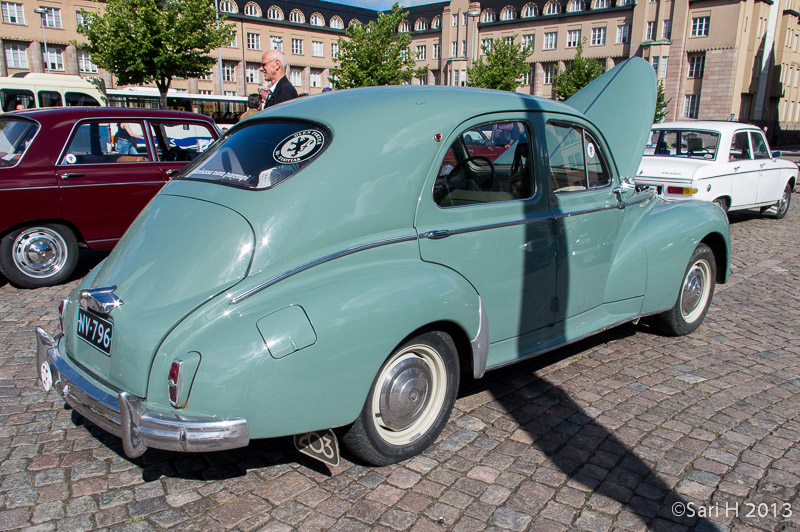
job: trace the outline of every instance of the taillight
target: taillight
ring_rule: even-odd
[[[697,193],[699,191],[695,188],[687,187],[678,187],[670,186],[666,188],[668,194],[684,195],[692,195]]]
[[[64,330],[64,322],[63,324],[64,316],[68,305],[69,299],[64,297],[59,304],[58,309],[58,314],[61,327],[62,331]]]
[[[179,408],[179,395],[181,375],[183,361],[177,359],[173,361],[168,374],[168,394],[170,403],[174,408]]]

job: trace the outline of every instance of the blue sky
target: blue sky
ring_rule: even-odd
[[[404,0],[400,1],[396,0],[338,0],[339,3],[377,10],[389,10],[395,2],[399,3],[401,7],[406,7],[430,3],[433,3],[441,0]]]

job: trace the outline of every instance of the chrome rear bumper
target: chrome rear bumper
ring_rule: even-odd
[[[58,349],[56,340],[38,326],[35,331],[37,342],[37,370],[39,378],[47,390],[48,375],[51,384],[73,409],[103,429],[121,438],[126,455],[132,458],[142,455],[149,447],[167,450],[190,452],[200,452],[224,450],[247,446],[249,442],[249,430],[245,418],[219,419],[221,418],[172,415],[149,410],[143,404],[140,398],[123,391],[113,395],[101,389],[82,376],[66,362]]]

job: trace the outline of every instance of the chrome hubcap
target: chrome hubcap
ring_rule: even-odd
[[[419,358],[413,357],[404,359],[392,367],[383,384],[380,395],[380,410],[383,426],[393,430],[403,430],[413,423],[428,403],[431,378],[429,367]]]
[[[781,198],[778,203],[777,209],[778,213],[782,213],[786,210],[788,205],[789,199],[788,195],[790,193],[788,189],[785,189]]]
[[[13,254],[14,263],[22,272],[31,277],[42,278],[54,275],[60,271],[66,262],[68,253],[66,243],[62,237],[56,232],[46,228],[30,228],[20,233],[14,241]]]
[[[705,302],[708,297],[710,288],[709,284],[710,272],[710,267],[707,262],[702,260],[695,263],[686,276],[681,292],[681,296],[680,307],[682,316],[686,322],[691,323],[698,319],[703,310]]]

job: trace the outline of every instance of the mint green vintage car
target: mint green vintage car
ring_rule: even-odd
[[[358,458],[371,464],[388,464],[419,454],[435,441],[449,418],[463,373],[479,379],[485,372],[544,353],[622,323],[649,315],[669,335],[687,334],[697,328],[707,312],[716,282],[726,282],[729,271],[729,227],[724,212],[709,202],[663,202],[650,190],[638,191],[632,181],[650,131],[656,95],[653,69],[639,58],[615,67],[563,104],[513,93],[449,87],[380,87],[333,92],[280,104],[237,125],[162,189],[131,226],[109,257],[91,272],[60,306],[63,333],[54,338],[38,327],[37,370],[46,389],[55,388],[72,408],[101,428],[120,437],[126,454],[135,458],[151,448],[193,452],[240,448],[253,439],[293,435],[300,450],[336,464],[339,440]]]

